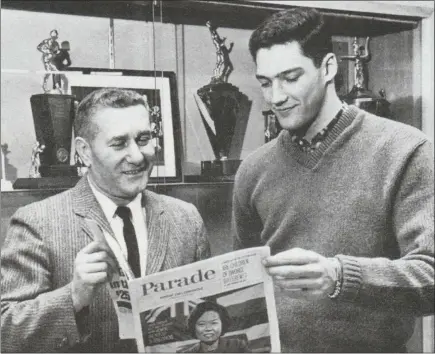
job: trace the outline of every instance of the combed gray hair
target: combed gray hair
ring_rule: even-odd
[[[143,105],[149,112],[149,107],[146,97],[133,90],[117,88],[105,88],[96,90],[87,95],[78,105],[74,122],[74,132],[76,137],[81,137],[91,141],[96,133],[94,125],[92,123],[92,118],[98,110],[105,108],[124,108],[139,105]]]

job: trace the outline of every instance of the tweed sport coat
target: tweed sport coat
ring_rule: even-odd
[[[88,183],[87,178],[82,178],[74,188],[38,202],[22,207],[12,217],[1,252],[1,352],[58,352],[65,351],[104,352],[121,351],[116,314],[106,286],[99,287],[89,308],[89,313],[82,325],[76,318],[73,307],[71,293],[71,284],[76,254],[93,240],[93,235],[84,219],[89,218],[95,220],[101,228],[114,235],[110,226]],[[210,256],[210,249],[202,219],[197,210],[193,205],[174,198],[145,191],[142,199],[146,214],[148,237],[147,274],[153,273],[194,262]],[[90,336],[85,336],[79,331],[85,326]]]

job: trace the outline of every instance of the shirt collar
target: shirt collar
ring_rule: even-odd
[[[102,193],[97,189],[92,181],[88,174],[87,178],[90,186],[106,217],[108,221],[112,220],[118,207],[111,199]],[[142,207],[142,202],[141,204],[142,197],[142,193],[139,193],[131,202],[125,205],[131,209],[132,215],[135,215],[136,213],[141,211]]]

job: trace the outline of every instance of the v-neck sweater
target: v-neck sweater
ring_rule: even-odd
[[[288,131],[283,130],[277,138],[259,148],[245,159],[237,172],[233,200],[233,225],[235,236],[235,249],[269,244],[272,255],[296,247],[314,251],[326,257],[338,256],[342,263],[344,279],[340,296],[336,299],[328,299],[317,301],[295,300],[276,288],[276,299],[283,352],[364,351],[401,351],[412,334],[416,316],[433,313],[434,285],[433,146],[424,134],[415,128],[370,114],[350,105],[320,146],[312,152],[302,152],[292,140]]]

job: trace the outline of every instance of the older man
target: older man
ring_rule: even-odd
[[[148,107],[142,96],[132,91],[117,89],[100,89],[85,97],[78,107],[75,123],[76,149],[89,171],[74,188],[42,201],[20,208],[12,218],[1,256],[1,316],[2,352],[50,352],[67,351],[108,352],[135,351],[135,340],[119,340],[116,314],[107,289],[103,286],[119,263],[114,255],[122,254],[130,269],[137,277],[194,262],[209,256],[210,251],[202,219],[194,205],[145,190],[153,167],[155,149],[152,140]],[[97,240],[86,219],[94,220],[104,232],[109,249]]]

